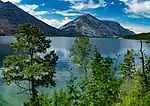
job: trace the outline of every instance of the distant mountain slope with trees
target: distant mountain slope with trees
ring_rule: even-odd
[[[141,33],[139,34],[134,35],[122,36],[122,37],[126,39],[130,39],[143,40],[150,40],[150,33]]]

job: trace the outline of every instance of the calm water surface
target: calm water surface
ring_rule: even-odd
[[[57,69],[56,80],[57,88],[63,87],[69,79],[70,77],[69,71],[66,70],[69,70],[71,67],[71,60],[69,56],[69,52],[74,42],[75,38],[63,37],[53,37],[49,38],[52,40],[50,51],[52,49],[56,50],[57,55],[59,56],[59,60],[57,65]],[[131,49],[132,48],[138,51],[140,47],[140,41],[136,40],[132,40],[116,39],[95,38],[94,38],[92,38],[90,39],[92,44],[97,45],[98,48],[103,55],[109,55],[113,57],[114,57],[117,55],[121,55],[120,60],[123,58],[123,54],[125,53],[127,49]],[[8,86],[4,85],[1,85],[0,91],[0,95],[2,95],[1,99],[2,98],[10,103],[8,106],[10,105],[13,106],[21,106],[21,103],[28,98],[24,95],[17,95],[16,92],[17,91],[15,85]],[[0,65],[2,68],[2,62],[5,56],[12,54],[12,52],[10,48],[9,49],[9,44],[15,40],[11,37],[6,36],[4,37],[0,37]],[[150,46],[150,45],[146,44],[143,44],[145,50],[147,50],[146,53],[149,54],[150,54],[149,50]],[[45,91],[50,93],[50,89],[43,88],[42,90],[41,88],[41,92],[45,93]]]

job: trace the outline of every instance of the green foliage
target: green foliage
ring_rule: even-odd
[[[91,106],[108,106],[112,105],[116,102],[118,102],[119,93],[119,89],[121,84],[121,80],[117,79],[117,78],[114,74],[112,68],[113,58],[107,57],[102,57],[100,53],[98,52],[97,52],[92,62],[91,63],[91,67],[90,69],[92,70],[90,80],[85,86],[86,86],[86,93],[87,101],[89,101],[88,105]]]
[[[124,83],[121,87],[121,100],[123,101],[118,104],[120,106],[141,106],[140,103],[141,98],[142,100],[142,94],[141,96],[142,92],[142,85],[141,87],[139,80],[142,78],[138,77],[134,77],[134,79],[132,79],[132,82],[130,81]]]
[[[4,69],[2,72],[4,83],[8,84],[14,83],[21,88],[23,88],[23,91],[21,92],[29,92],[32,101],[34,102],[36,97],[38,96],[38,91],[36,90],[40,87],[48,87],[49,85],[50,84],[54,86],[55,84],[54,78],[56,62],[58,59],[58,58],[55,53],[55,51],[46,52],[49,47],[50,49],[50,45],[51,41],[50,40],[46,40],[46,38],[43,34],[39,29],[39,28],[34,25],[28,24],[24,24],[19,26],[19,30],[18,34],[16,34],[13,36],[17,39],[16,40],[15,42],[11,44],[11,48],[13,49],[15,54],[10,56],[5,57],[3,64]],[[29,85],[26,87],[22,87],[20,83],[24,82]],[[42,53],[46,55],[43,57],[42,57],[37,54]]]
[[[84,70],[92,70],[87,73],[84,71],[85,76],[80,80],[82,81],[78,83],[78,87],[74,87],[73,89],[80,89],[79,91],[82,93],[78,93],[76,94],[80,94],[80,99],[78,103],[81,103],[77,106],[81,105],[86,106],[97,106],[97,105],[101,106],[105,106],[110,105],[116,102],[119,95],[119,91],[120,85],[121,83],[119,79],[117,79],[112,70],[112,64],[114,59],[109,57],[103,57],[94,46],[90,44],[89,39],[90,38],[84,37],[81,37],[77,38],[75,43],[72,49],[71,50],[71,54],[73,58],[73,62],[78,66],[82,66],[81,68]],[[75,96],[75,93],[74,94]]]
[[[135,61],[135,56],[134,51],[132,48],[131,50],[127,50],[127,52],[124,57],[124,60],[122,62],[119,67],[120,73],[121,76],[125,79],[129,81],[129,80],[133,79],[134,76],[136,71],[136,67],[134,66],[136,66]]]
[[[54,92],[51,99],[52,103],[51,101],[51,106],[72,106],[71,103],[72,100],[68,99],[70,98],[70,94],[68,92],[61,89],[61,90],[54,91]]]
[[[145,71],[147,79],[147,82],[148,90],[150,90],[150,57],[146,55],[145,56]],[[143,76],[143,74],[140,75]],[[141,84],[143,82],[142,80]]]
[[[81,93],[77,87],[78,87],[75,83],[76,78],[71,71],[71,78],[67,86],[67,89],[63,90],[64,89],[56,90],[55,90],[51,98],[51,106],[82,106],[81,103],[82,100],[80,99],[82,98],[81,95],[82,97]]]
[[[88,65],[90,64],[92,54],[90,53],[94,53],[92,51],[92,44],[91,46],[90,41],[88,37],[86,36],[81,36],[79,37],[75,40],[75,41],[73,46],[70,51],[70,55],[71,53],[73,63],[77,65],[78,69],[83,72],[87,72]]]
[[[48,96],[41,95],[41,96],[36,97],[35,101],[33,102],[34,101],[30,101],[26,103],[24,103],[24,106],[36,106],[34,105],[38,106],[52,106],[50,105],[51,101]],[[38,102],[38,105],[37,104]]]
[[[78,89],[80,97],[79,99],[78,106],[130,106],[149,106],[149,91],[146,90],[144,83],[143,84],[144,78],[142,69],[142,65],[139,69],[136,67],[135,58],[136,55],[133,49],[127,51],[124,57],[124,59],[118,67],[120,71],[118,78],[113,71],[112,68],[112,64],[114,59],[109,57],[104,57],[95,49],[93,49],[93,46],[89,46],[87,48],[86,44],[91,44],[89,43],[82,43],[76,42],[75,43],[75,48],[73,45],[72,51],[75,50],[79,51],[77,52],[72,52],[73,60],[78,60],[73,62],[78,66],[85,66],[80,68],[90,70],[88,73],[83,73],[86,75],[82,79],[78,86],[79,87],[72,87],[73,90]],[[149,75],[150,77],[149,69],[150,65],[149,67],[150,58],[145,56],[146,60],[144,65],[148,82],[149,85]],[[91,52],[94,54],[94,58],[91,54],[89,57],[90,52],[89,54],[86,50],[96,50]],[[78,38],[77,41],[83,42],[85,39]],[[89,60],[88,59],[90,60],[86,62],[88,64],[81,64],[85,62],[83,61]],[[85,57],[80,60],[80,57],[83,57],[84,55]],[[78,52],[81,51],[83,52]]]
[[[123,76],[127,76],[122,78],[124,78],[124,82],[121,87],[120,91],[121,91],[120,97],[122,101],[122,102],[119,103],[115,105],[118,106],[149,106],[150,104],[149,99],[150,101],[149,90],[150,90],[149,88],[147,89],[145,85],[145,78],[142,68],[143,70],[143,66],[139,67],[140,68],[135,68],[136,65],[135,64],[134,57],[135,59],[134,51],[132,50],[130,51],[128,50],[123,61],[120,66],[122,70],[121,71]],[[145,55],[145,58],[143,57],[145,61],[144,62],[144,69],[147,77],[146,82],[148,82],[148,88],[149,86],[149,74],[150,76],[149,69],[149,64],[150,60],[149,56]]]
[[[123,60],[117,68],[121,73],[115,73],[113,68],[113,64],[115,59],[108,56],[106,57],[102,56],[98,49],[90,43],[90,40],[87,36],[77,37],[73,46],[70,51],[71,55],[75,68],[73,70],[82,72],[82,77],[80,78],[74,75],[72,71],[70,72],[71,78],[66,88],[67,89],[54,90],[52,96],[50,97],[43,95],[39,95],[37,89],[40,87],[48,87],[51,83],[54,87],[55,83],[54,79],[56,62],[58,58],[53,50],[47,53],[47,48],[49,48],[51,41],[46,39],[45,37],[36,26],[29,24],[24,24],[19,27],[19,33],[15,35],[16,39],[16,42],[12,43],[11,46],[14,51],[14,55],[8,56],[4,59],[3,63],[4,69],[2,73],[4,81],[7,85],[14,83],[21,88],[23,88],[24,92],[29,92],[31,97],[29,101],[23,104],[26,106],[150,106],[150,59],[147,55],[143,56],[142,66],[136,66],[135,57],[136,55],[133,49],[127,51],[125,55]],[[22,82],[28,84],[28,89],[22,87]],[[39,53],[45,54],[43,57],[39,56]],[[145,85],[145,79],[147,83],[147,88]],[[142,47],[141,45],[141,50],[143,54]]]
[[[143,40],[150,40],[150,33],[143,33],[139,34],[133,35],[122,36],[122,38],[129,39]]]

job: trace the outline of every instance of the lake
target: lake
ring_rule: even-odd
[[[69,79],[70,77],[69,71],[68,71],[71,67],[71,60],[69,56],[69,52],[74,42],[75,38],[63,37],[50,37],[50,38],[52,41],[50,50],[52,49],[56,50],[56,52],[59,57],[57,68],[56,80],[57,88],[63,87]],[[98,48],[103,55],[109,55],[113,57],[116,57],[116,55],[121,55],[119,60],[121,61],[126,51],[127,50],[132,48],[138,51],[140,48],[140,41],[136,40],[115,39],[109,38],[91,38],[90,40],[92,44],[97,45]],[[22,101],[27,99],[28,98],[24,95],[17,95],[16,92],[17,91],[15,85],[8,86],[4,85],[1,85],[0,92],[1,97],[0,98],[2,98],[11,104],[8,105],[15,106],[21,106],[21,103],[24,102]],[[12,52],[9,46],[10,43],[15,41],[14,40],[12,37],[8,36],[1,36],[0,39],[0,65],[2,68],[2,62],[5,56],[12,54]],[[149,44],[144,43],[143,45],[143,49],[147,50],[146,53],[148,54],[150,53],[148,49],[150,46]],[[46,92],[44,91],[49,92],[50,89],[43,88],[42,90],[41,88],[41,92],[45,93]]]

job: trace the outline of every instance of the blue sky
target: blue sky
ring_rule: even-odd
[[[63,25],[81,15],[85,13],[90,13],[98,18],[102,20],[111,20],[119,22],[123,27],[127,28],[136,32],[137,33],[146,32],[150,32],[150,0],[1,0],[5,2],[9,1],[13,3],[27,12],[34,16],[50,25],[58,28]]]

